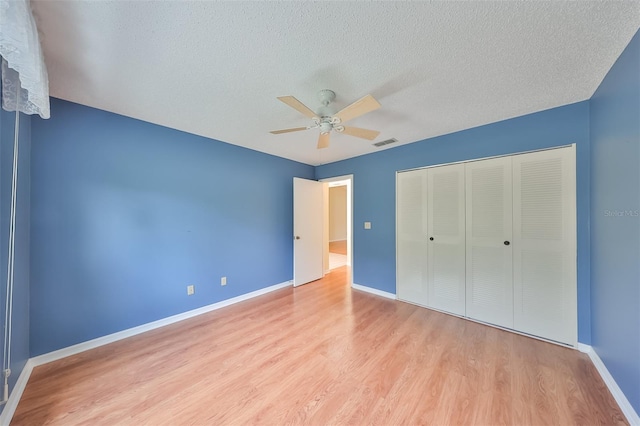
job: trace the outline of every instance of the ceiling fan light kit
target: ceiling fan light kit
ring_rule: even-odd
[[[278,97],[279,100],[301,113],[307,117],[313,119],[313,124],[309,126],[272,131],[270,133],[275,134],[279,134],[311,129],[317,128],[320,132],[317,147],[319,149],[328,148],[330,141],[330,133],[333,131],[369,140],[373,140],[379,135],[379,131],[364,129],[353,127],[346,127],[341,124],[347,121],[356,118],[381,107],[378,101],[371,95],[367,95],[359,100],[349,105],[336,113],[334,109],[330,106],[336,98],[335,92],[328,89],[323,89],[318,92],[318,98],[321,104],[316,113],[293,96],[288,96]]]

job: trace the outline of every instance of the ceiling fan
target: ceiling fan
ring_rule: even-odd
[[[330,105],[335,99],[335,92],[325,89],[318,92],[318,97],[322,105],[316,113],[294,97],[290,96],[277,97],[279,100],[313,120],[313,124],[309,126],[271,131],[272,134],[279,134],[318,128],[320,131],[317,147],[318,149],[327,148],[330,142],[330,132],[334,131],[369,140],[373,140],[381,133],[378,131],[353,127],[345,127],[343,123],[377,109],[381,107],[380,103],[371,95],[367,95],[337,112]]]

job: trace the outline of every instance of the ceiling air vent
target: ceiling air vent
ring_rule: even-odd
[[[382,147],[382,146],[398,142],[398,140],[394,138],[390,138],[392,139],[389,139],[375,143],[372,145],[378,147]]]

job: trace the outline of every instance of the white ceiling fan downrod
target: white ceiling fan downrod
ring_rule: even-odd
[[[318,111],[318,117],[314,119],[315,125],[308,127],[311,128],[319,128],[321,134],[327,134],[334,130],[341,133],[344,129],[344,126],[338,125],[341,121],[339,117],[333,116],[336,112],[334,108],[330,107],[330,104],[336,99],[336,94],[332,90],[326,89],[318,91],[318,98],[322,105]]]

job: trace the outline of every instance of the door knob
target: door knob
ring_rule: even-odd
[[[300,239],[300,236],[295,236],[295,239],[298,240]]]
[[[510,245],[510,242],[508,241],[504,241],[504,245],[506,246]]]

